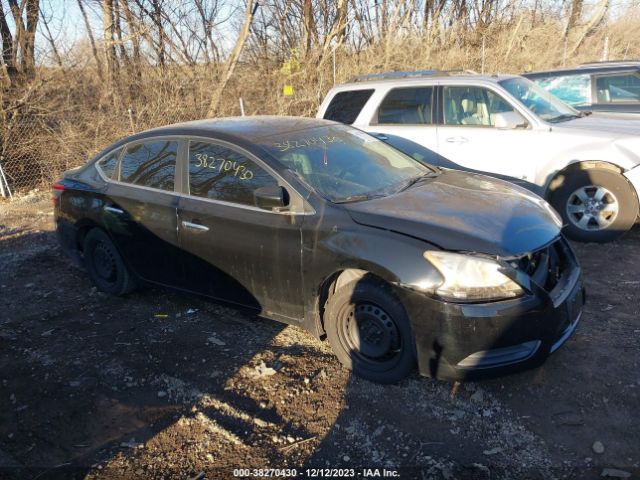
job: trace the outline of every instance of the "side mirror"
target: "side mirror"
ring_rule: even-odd
[[[527,126],[526,120],[519,114],[515,112],[501,112],[494,115],[495,123],[495,128],[500,129],[509,130]]]
[[[257,207],[268,210],[281,208],[287,206],[288,202],[288,194],[284,188],[280,186],[266,186],[254,190],[254,202]]]

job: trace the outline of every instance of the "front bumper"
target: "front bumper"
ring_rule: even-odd
[[[400,293],[414,331],[419,372],[423,375],[442,379],[469,380],[491,376],[496,376],[539,366],[571,336],[579,323],[585,298],[585,293],[579,266],[572,256],[572,268],[550,293],[534,286],[533,292],[517,299],[479,304],[457,304],[435,299],[414,291],[404,290]]]

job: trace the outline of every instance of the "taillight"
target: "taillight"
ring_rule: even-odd
[[[57,193],[63,191],[67,188],[62,184],[58,182],[57,182],[52,185],[53,193],[52,201],[54,206],[54,207],[59,205],[61,193]]]

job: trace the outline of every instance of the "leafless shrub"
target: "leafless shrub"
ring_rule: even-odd
[[[574,3],[489,0],[377,0],[320,1],[300,0],[237,1],[211,0],[99,0],[78,0],[87,37],[71,46],[59,46],[49,60],[31,69],[29,53],[23,67],[15,50],[29,38],[28,33],[7,31],[2,25],[5,76],[0,89],[0,162],[14,190],[28,189],[53,180],[64,170],[80,164],[115,140],[130,133],[170,123],[203,118],[212,113],[218,116],[240,115],[239,98],[243,97],[246,114],[314,115],[327,90],[334,84],[334,56],[336,60],[335,81],[340,83],[357,74],[383,71],[425,69],[466,69],[489,72],[517,72],[572,65],[601,58],[605,38],[609,39],[609,58],[640,58],[640,47],[634,35],[640,28],[636,5],[629,5],[627,15],[618,8],[617,16],[599,17],[610,1],[600,0],[596,8]],[[40,7],[47,29],[47,45],[55,45],[54,20]],[[93,32],[97,15],[102,15],[103,30]],[[292,85],[295,95],[283,96],[283,86]],[[34,0],[21,0],[33,15]],[[11,46],[3,40],[10,37]]]

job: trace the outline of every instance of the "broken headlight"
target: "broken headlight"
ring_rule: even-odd
[[[463,254],[439,251],[425,251],[424,256],[442,275],[444,279],[440,285],[435,288],[434,293],[447,300],[463,302],[486,301],[513,298],[523,294],[523,289],[516,283],[500,271],[503,267],[492,259]]]

